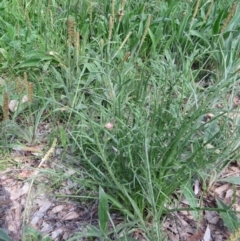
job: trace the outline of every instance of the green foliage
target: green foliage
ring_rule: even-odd
[[[219,208],[227,210],[227,212],[220,212],[220,214],[224,222],[224,223],[232,233],[238,229],[240,224],[239,220],[235,213],[230,208],[232,207],[230,207],[223,202],[219,199],[217,199],[217,203],[218,207]]]
[[[0,241],[11,241],[11,239],[7,233],[2,229],[0,229]]]
[[[50,241],[53,240],[48,237],[45,237],[41,234],[35,229],[29,226],[28,226],[23,230],[23,234],[22,239],[24,241]]]
[[[190,1],[135,1],[131,0],[126,2],[122,18],[120,18],[121,1],[114,1],[114,6],[106,0],[98,1],[43,1],[11,1],[3,0],[0,6],[1,15],[0,40],[0,67],[6,80],[0,87],[1,94],[8,89],[11,100],[17,96],[15,78],[27,71],[29,80],[34,83],[34,102],[11,114],[10,121],[2,123],[0,145],[5,146],[20,141],[31,144],[38,140],[38,126],[44,121],[55,123],[51,127],[52,135],[56,135],[63,148],[63,155],[70,154],[75,156],[86,175],[84,180],[76,177],[77,182],[83,185],[91,183],[91,188],[99,192],[99,228],[91,227],[88,232],[77,237],[98,237],[103,240],[107,240],[113,232],[119,238],[122,230],[113,227],[109,229],[111,211],[120,212],[126,219],[123,235],[130,239],[132,230],[137,226],[145,233],[147,240],[163,240],[160,218],[166,213],[173,194],[180,188],[194,210],[193,214],[197,219],[196,202],[191,187],[193,179],[200,178],[206,181],[213,168],[218,174],[233,160],[239,156],[239,119],[233,103],[234,97],[239,94],[239,30],[240,16],[234,14],[225,28],[223,28],[233,2],[221,0],[211,5],[211,1],[201,2],[199,9],[194,15],[196,5]],[[111,26],[110,17],[113,7],[115,19]],[[209,121],[203,121],[208,113],[214,115]],[[69,18],[73,23],[69,31]],[[147,224],[151,219],[152,228]],[[235,11],[239,11],[238,3]]]

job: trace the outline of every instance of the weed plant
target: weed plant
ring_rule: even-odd
[[[37,138],[37,127],[45,118],[52,123],[52,132],[58,139],[65,152],[75,156],[79,167],[84,168],[85,180],[74,179],[81,184],[91,183],[91,188],[99,192],[101,203],[99,212],[100,228],[92,228],[90,232],[78,235],[87,237],[94,236],[104,240],[110,240],[110,234],[114,233],[116,238],[129,237],[135,228],[141,230],[147,240],[164,240],[160,221],[169,213],[174,202],[173,194],[181,188],[190,187],[198,178],[206,189],[213,172],[218,176],[231,161],[236,160],[239,155],[239,119],[238,108],[234,108],[234,98],[239,95],[239,70],[240,16],[236,13],[240,10],[240,5],[233,1],[178,1],[174,0],[162,1],[131,0],[127,1],[76,1],[47,0],[33,1],[26,0],[14,1],[3,0],[0,5],[1,17],[0,60],[1,74],[5,81],[0,87],[2,93],[8,91],[10,100],[13,96],[17,77],[27,72],[29,80],[34,83],[34,100],[23,112],[12,113],[9,120],[2,121],[1,126],[22,124],[35,112],[34,138]],[[22,135],[2,129],[1,145],[6,146],[22,139]],[[115,225],[109,213],[116,211],[126,219],[120,228]],[[105,227],[108,222],[112,224],[112,230]]]

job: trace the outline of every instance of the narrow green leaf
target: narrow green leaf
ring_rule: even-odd
[[[124,237],[117,240],[120,241],[136,241],[138,240],[131,237]]]
[[[102,187],[99,187],[99,204],[98,209],[99,223],[101,231],[105,234],[107,234],[108,226],[108,218],[109,220],[108,214],[109,210],[108,201],[107,197]]]
[[[207,46],[210,46],[211,45],[207,37],[203,34],[195,30],[190,30],[190,35],[193,36],[194,36],[198,37],[205,42]]]
[[[181,189],[183,193],[183,194],[188,202],[190,206],[190,207],[194,209],[194,208],[198,207],[197,201],[195,195],[193,191],[193,189],[190,184],[189,181],[187,184],[183,185],[181,185]],[[196,221],[198,219],[199,215],[198,216],[198,211],[193,211],[192,213]]]
[[[223,178],[218,181],[231,183],[233,184],[240,185],[240,177],[225,177],[227,178]]]
[[[216,199],[218,207],[218,208],[225,209],[229,211],[225,212],[220,212],[221,218],[223,219],[224,223],[232,233],[233,232],[240,226],[240,223],[235,213],[231,210],[228,210],[229,209],[229,206],[228,206],[223,202],[219,199]]]
[[[223,18],[224,13],[223,9],[219,14],[218,17],[215,22],[213,26],[212,33],[213,31],[213,35],[219,34],[220,30],[220,26],[222,18]]]
[[[0,241],[12,241],[8,234],[2,229],[0,229]]]
[[[16,68],[20,68],[33,67],[39,67],[40,65],[40,61],[42,60],[38,58],[36,59],[32,59],[21,62],[20,64],[16,66]]]

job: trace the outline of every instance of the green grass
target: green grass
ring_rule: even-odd
[[[134,228],[139,227],[145,234],[147,240],[164,240],[164,235],[161,230],[161,221],[165,214],[172,212],[167,208],[172,201],[172,195],[179,189],[185,190],[193,184],[194,180],[199,179],[206,186],[213,169],[219,175],[224,168],[239,156],[239,126],[238,109],[233,107],[233,98],[239,94],[240,16],[235,13],[223,31],[223,27],[234,1],[218,1],[211,6],[211,1],[202,1],[195,16],[195,1],[156,1],[130,0],[126,2],[122,19],[118,20],[118,12],[121,7],[121,1],[114,1],[115,20],[111,30],[109,17],[112,12],[112,4],[108,1],[81,1],[33,0],[11,1],[3,0],[0,5],[0,67],[3,80],[0,84],[1,93],[7,92],[10,100],[14,99],[21,100],[27,91],[18,92],[16,81],[17,77],[23,78],[25,71],[29,81],[34,83],[33,102],[18,106],[17,112],[11,113],[10,120],[1,122],[0,145],[6,148],[17,142],[32,144],[47,140],[38,138],[38,126],[46,121],[50,123],[49,146],[53,137],[58,137],[58,144],[64,148],[63,156],[69,153],[80,161],[76,165],[84,170],[85,180],[75,177],[75,181],[86,186],[86,190],[99,191],[99,199],[103,200],[99,206],[100,224],[99,229],[95,227],[80,236],[95,236],[105,240],[110,240],[110,232],[115,233],[116,237],[123,235],[127,239]],[[72,31],[79,32],[79,49],[76,41],[69,43],[67,24],[69,17],[74,23]],[[116,227],[108,214],[117,210],[125,220],[121,227]],[[211,113],[215,116],[207,122],[203,121],[207,113]],[[110,131],[104,126],[109,122],[114,125]],[[113,228],[109,231],[105,225],[111,221]],[[209,149],[207,144],[211,144],[213,148]],[[236,13],[240,7],[237,3]],[[0,94],[1,106],[3,98]],[[125,58],[129,51],[129,57]]]

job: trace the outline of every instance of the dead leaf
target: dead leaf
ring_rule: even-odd
[[[27,95],[24,95],[22,98],[21,103],[23,103],[28,102],[28,99]]]
[[[57,205],[59,206],[55,206],[52,210],[53,213],[57,213],[63,210],[65,207],[64,205]]]
[[[73,211],[74,212],[71,212],[66,215],[61,219],[65,220],[70,220],[79,218],[79,214]]]
[[[207,227],[204,234],[203,241],[211,241],[212,240],[211,237],[211,231],[208,226]]]
[[[16,100],[12,100],[10,101],[8,106],[10,111],[13,112],[15,112],[17,109],[18,105],[18,101]]]
[[[194,194],[197,195],[199,194],[200,190],[199,183],[200,185],[199,180],[195,180],[194,185]]]
[[[15,193],[16,192],[12,193],[11,194],[11,200],[16,200],[20,197],[24,195],[28,192],[29,188],[29,183],[26,182],[22,188],[18,191]]]

